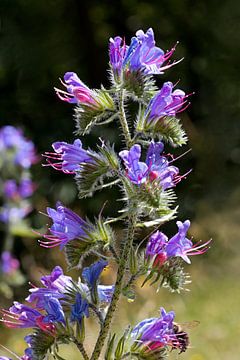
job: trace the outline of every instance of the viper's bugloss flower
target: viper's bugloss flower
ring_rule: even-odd
[[[44,301],[45,299],[45,304],[44,309],[47,313],[47,314],[43,319],[43,323],[60,322],[65,323],[65,319],[64,314],[62,307],[62,306],[59,300],[49,295],[50,296],[45,296]]]
[[[82,274],[83,279],[84,279],[90,288],[92,288],[97,285],[96,284],[99,278],[99,277],[103,270],[108,264],[108,262],[103,260],[99,260],[91,265],[92,266],[86,267],[84,268]]]
[[[130,150],[122,150],[119,154],[123,161],[127,171],[127,176],[131,182],[137,185],[140,185],[148,181],[158,180],[160,184],[164,190],[175,186],[179,179],[178,175],[179,171],[178,167],[173,166],[169,166],[169,162],[166,157],[161,155],[164,145],[160,142],[157,143],[151,142],[150,146],[149,146],[145,163],[139,161],[141,156],[141,146],[137,144],[133,145]]]
[[[112,298],[112,297],[115,287],[114,285],[99,285],[97,286],[99,301],[102,303],[110,303]]]
[[[136,31],[136,37],[133,37],[131,40],[130,46],[126,46],[124,41],[122,46],[122,38],[118,36],[113,39],[110,39],[109,53],[110,57],[110,62],[114,72],[119,74],[122,69],[127,69],[132,72],[136,72],[140,71],[147,75],[158,74],[162,74],[167,69],[179,62],[180,61],[175,61],[171,63],[168,62],[165,66],[164,63],[170,59],[175,50],[175,46],[169,51],[165,52],[160,48],[155,46],[155,42],[153,29],[149,28],[145,33],[141,30]]]
[[[18,207],[12,206],[9,204],[5,204],[0,210],[0,221],[4,222],[5,223],[14,223],[18,222],[24,218],[26,216],[27,216],[32,209],[32,207],[27,204],[25,204],[21,207]]]
[[[39,288],[35,286],[29,290],[30,294],[26,299],[29,303],[34,303],[37,308],[41,309],[45,309],[45,298],[51,296],[51,298],[59,299],[63,299],[65,297],[64,292],[68,286],[70,289],[72,280],[70,276],[65,276],[60,266],[56,266],[53,270],[50,275],[42,276],[41,281],[44,286]]]
[[[18,186],[16,180],[12,179],[8,179],[4,184],[3,188],[4,194],[7,198],[11,199],[22,198],[26,198],[32,195],[35,188],[35,186],[33,182],[29,179],[22,179]]]
[[[16,164],[24,168],[28,168],[37,161],[37,158],[34,145],[32,141],[28,140],[23,136],[22,131],[12,126],[5,126],[0,129],[0,152],[2,153],[7,150],[10,149],[14,150],[13,155],[13,159]]]
[[[154,350],[167,346],[173,346],[177,347],[177,339],[174,333],[173,322],[175,314],[172,310],[168,313],[161,307],[161,316],[158,318],[152,318],[144,320],[137,325],[131,332],[131,336],[134,340],[138,341],[141,346],[146,346],[148,351]]]
[[[110,38],[109,49],[109,53],[110,63],[112,67],[113,71],[113,72],[119,76],[123,67],[123,63],[126,55],[127,49],[128,48],[125,43],[120,36],[116,36],[118,37]]]
[[[0,265],[0,272],[4,273],[5,274],[12,274],[18,269],[20,265],[18,260],[14,257],[12,255],[9,251],[5,251],[1,254]]]
[[[65,207],[58,201],[56,205],[56,210],[48,207],[47,210],[48,216],[53,220],[53,225],[49,228],[50,234],[46,234],[42,236],[50,241],[39,240],[40,245],[47,248],[51,248],[59,245],[61,250],[69,241],[75,239],[80,238],[85,235],[85,230],[89,229],[89,225],[79,216],[71,210]]]
[[[186,237],[187,232],[190,226],[190,222],[191,221],[187,220],[183,222],[177,220],[178,231],[176,235],[174,235],[169,241],[167,236],[163,233],[158,231],[151,236],[148,242],[146,249],[146,257],[154,258],[153,266],[157,267],[162,265],[167,259],[174,257],[180,257],[189,264],[191,263],[189,256],[197,255],[205,253],[209,249],[208,245],[212,241],[210,240],[202,244],[199,242],[195,244],[190,240]]]
[[[37,323],[37,319],[42,317],[42,313],[36,309],[32,308],[28,306],[15,301],[13,306],[8,309],[10,310],[2,310],[3,314],[3,318],[2,320],[7,327],[12,328],[30,328],[35,327]]]
[[[145,117],[150,120],[155,119],[160,119],[166,116],[174,116],[178,113],[184,111],[188,105],[186,100],[189,95],[185,95],[183,91],[179,89],[173,90],[174,85],[170,82],[164,82],[163,86],[159,92],[153,97],[148,106],[145,112]]]
[[[45,152],[44,156],[46,157],[48,162],[49,163],[44,166],[48,165],[53,167],[54,169],[62,171],[69,174],[73,174],[80,170],[82,163],[88,163],[93,162],[90,151],[88,151],[82,148],[82,143],[80,139],[76,139],[73,144],[69,144],[66,142],[56,142],[52,144],[54,152]],[[52,160],[57,160],[57,162],[53,162]]]
[[[76,296],[76,298],[75,303],[71,306],[71,310],[70,321],[73,322],[77,321],[77,322],[81,323],[82,319],[84,316],[89,317],[89,305],[86,299],[84,299],[79,292]]]
[[[96,107],[98,104],[95,98],[93,91],[86,86],[79,78],[76,73],[72,72],[67,72],[64,76],[64,81],[65,82],[61,81],[64,86],[66,87],[67,91],[65,91],[55,88],[56,93],[59,98],[64,101],[71,103],[78,103],[92,107]]]

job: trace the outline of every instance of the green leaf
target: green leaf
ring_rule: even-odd
[[[107,347],[105,355],[105,360],[113,360],[113,351],[114,345],[116,334],[113,334],[113,336],[110,335],[108,340]]]

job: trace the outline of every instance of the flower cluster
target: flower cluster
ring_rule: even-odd
[[[26,232],[32,230],[28,228],[27,220],[24,219],[32,209],[30,199],[36,187],[31,178],[30,168],[37,160],[35,149],[33,142],[25,138],[21,130],[9,125],[0,128],[0,179],[1,185],[0,195],[1,199],[0,214],[0,220],[5,234],[2,247],[3,251],[0,257],[0,291],[7,297],[11,297],[12,292],[11,287],[23,284],[24,279],[19,269],[19,262],[12,254],[14,243],[14,235],[18,235],[19,230],[22,226]]]
[[[177,221],[178,231],[171,239],[157,228],[176,216],[177,207],[172,207],[176,200],[175,187],[189,173],[182,175],[180,169],[173,164],[178,158],[164,152],[164,141],[175,147],[186,144],[187,138],[180,121],[176,116],[188,107],[188,95],[167,80],[158,91],[153,75],[159,75],[179,61],[169,61],[175,50],[175,46],[167,52],[156,46],[152,28],[145,32],[138,30],[128,46],[119,35],[110,39],[109,49],[111,84],[110,88],[92,89],[85,85],[74,72],[67,72],[61,81],[66,90],[54,89],[61,100],[75,105],[76,135],[88,134],[95,125],[104,126],[114,121],[120,125],[124,148],[116,154],[114,145],[101,138],[101,146],[97,145],[93,150],[84,148],[79,138],[71,144],[61,140],[52,144],[53,151],[45,152],[46,166],[75,176],[80,198],[92,196],[95,192],[115,185],[119,188],[124,206],[115,217],[107,218],[103,217],[104,207],[94,220],[89,221],[57,202],[56,208],[48,207],[46,212],[52,223],[39,242],[42,247],[51,248],[58,246],[63,250],[69,268],[81,268],[81,278],[77,281],[65,275],[60,267],[56,266],[50,275],[41,277],[42,287],[32,286],[26,304],[16,303],[8,310],[2,310],[4,323],[11,328],[33,328],[35,332],[25,338],[29,348],[21,359],[26,360],[44,359],[50,353],[60,359],[58,344],[74,342],[84,359],[98,360],[109,334],[110,326],[121,295],[131,300],[135,299],[134,283],[141,275],[145,276],[144,284],[152,278],[152,284],[159,282],[159,287],[165,287],[178,292],[184,288],[188,281],[184,269],[184,262],[190,263],[190,256],[203,254],[208,250],[210,241],[195,244],[187,237],[190,221]],[[104,358],[108,360],[117,359],[166,359],[170,350],[186,351],[189,343],[187,333],[178,331],[178,327],[174,322],[175,313],[161,308],[160,317],[145,319],[132,329],[128,327],[118,341],[115,333],[109,338]],[[91,357],[87,353],[84,346],[84,319],[94,313],[100,325],[100,330]],[[12,201],[30,196],[34,188],[25,178],[24,182],[8,180],[4,187],[4,194]],[[118,267],[115,285],[104,285],[99,283],[99,277],[110,261]],[[126,114],[125,108],[131,100],[137,101],[138,108],[133,121]],[[119,247],[113,224],[121,221],[126,228]],[[153,228],[147,237],[145,230],[141,244],[149,237],[145,251],[137,244],[136,234],[142,235],[141,228]],[[82,267],[86,260],[91,261],[92,256],[98,260],[86,267]],[[140,156],[146,153],[145,162]],[[15,264],[12,258],[10,270]],[[7,138],[6,143],[12,143]]]
[[[141,71],[148,75],[155,74],[162,74],[166,70],[178,62],[173,62],[173,63],[164,65],[171,57],[175,51],[175,47],[165,53],[161,48],[155,46],[154,34],[153,29],[149,28],[145,34],[142,30],[136,31],[136,36],[132,38],[129,46],[126,45],[122,38],[118,36],[110,39],[109,52],[110,59],[110,63],[115,74],[119,76],[122,70],[127,70],[133,72]]]
[[[159,231],[155,232],[150,238],[147,244],[145,253],[147,258],[154,258],[154,264],[152,265],[157,267],[163,265],[164,262],[173,257],[179,257],[183,259],[186,263],[190,264],[191,262],[189,256],[197,255],[205,253],[209,249],[208,245],[212,241],[210,240],[202,244],[201,242],[197,243],[193,245],[192,241],[187,238],[186,234],[190,226],[190,222],[191,221],[187,220],[183,222],[177,220],[178,232],[170,239],[163,233]]]

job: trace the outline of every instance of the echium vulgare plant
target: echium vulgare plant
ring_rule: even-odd
[[[31,196],[34,192],[35,186],[31,179],[31,165],[36,162],[37,158],[34,144],[24,136],[22,130],[10,125],[7,125],[0,128],[0,229],[3,234],[3,238],[0,243],[1,252],[0,255],[0,293],[7,297],[13,296],[11,286],[21,285],[24,280],[22,275],[19,270],[19,261],[13,255],[15,236],[27,235],[28,233],[32,234],[31,228],[25,218],[32,209],[31,202]]]
[[[89,266],[82,269],[78,282],[65,275],[60,267],[56,266],[50,274],[41,277],[41,285],[33,285],[24,305],[15,301],[10,310],[2,310],[2,321],[10,328],[33,328],[32,333],[25,338],[28,347],[21,359],[47,360],[49,353],[56,359],[63,359],[59,354],[59,345],[73,343],[78,347],[82,359],[96,360],[102,358],[107,360],[136,359],[166,359],[171,350],[181,353],[187,350],[189,340],[187,333],[179,328],[174,321],[175,313],[161,308],[158,316],[146,319],[135,325],[124,330],[120,336],[111,333],[111,325],[121,296],[134,300],[134,283],[141,276],[143,285],[148,283],[179,292],[189,281],[189,275],[184,272],[184,263],[190,264],[192,255],[202,254],[207,250],[210,241],[194,243],[187,236],[190,220],[177,221],[177,231],[170,238],[158,229],[162,224],[176,217],[177,208],[174,188],[185,175],[177,168],[177,158],[164,153],[164,141],[175,147],[186,144],[187,138],[179,120],[175,116],[188,106],[188,96],[170,82],[165,82],[160,90],[156,87],[154,75],[159,75],[178,62],[169,60],[174,53],[175,47],[166,52],[155,46],[153,29],[149,29],[146,33],[139,29],[128,46],[120,36],[110,39],[109,47],[111,88],[91,89],[81,81],[74,72],[67,72],[62,81],[62,89],[55,88],[58,98],[75,106],[76,133],[81,137],[90,132],[93,127],[115,122],[120,126],[123,148],[118,154],[113,145],[102,139],[94,149],[85,149],[78,137],[72,144],[59,140],[52,144],[53,150],[44,154],[48,166],[75,176],[80,198],[91,196],[97,191],[108,187],[119,186],[124,206],[117,217],[104,218],[101,211],[93,221],[82,218],[58,201],[55,208],[47,208],[47,214],[52,221],[49,231],[39,240],[41,247],[50,248],[58,246],[64,252],[69,268],[81,268],[87,256],[92,255],[98,258]],[[99,332],[91,355],[84,344],[85,332],[85,319],[93,315],[99,324]],[[100,275],[109,262],[115,262],[118,270],[115,283],[110,285],[100,285]],[[113,227],[118,220],[125,228],[119,247]],[[138,106],[136,118],[132,120],[126,113],[126,108],[133,100]],[[140,243],[136,244],[136,231],[141,235],[141,228],[147,228],[148,238],[145,230]],[[146,238],[146,247],[142,249]]]

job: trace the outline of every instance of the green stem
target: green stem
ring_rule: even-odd
[[[81,354],[84,360],[89,360],[89,358],[82,343],[80,343],[75,337],[74,339],[74,343],[77,347]]]
[[[110,305],[102,327],[99,334],[94,350],[92,354],[91,360],[98,360],[106,338],[108,336],[109,328],[117,306],[121,293],[123,282],[125,272],[128,260],[129,248],[131,245],[133,240],[136,222],[136,214],[130,216],[129,220],[128,231],[127,239],[124,244],[122,253],[121,258],[119,262],[119,266],[116,280],[114,293],[112,297],[112,300]]]
[[[119,117],[122,128],[126,143],[127,147],[130,148],[132,143],[131,135],[130,132],[126,117],[125,111],[124,108],[124,99],[125,91],[124,89],[119,92],[119,98],[118,96],[119,102]]]

